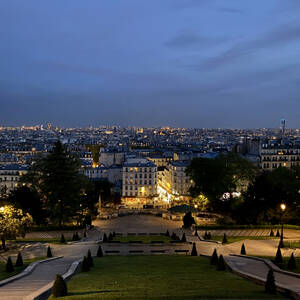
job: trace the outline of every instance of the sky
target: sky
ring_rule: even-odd
[[[243,128],[278,127],[281,118],[287,119],[287,127],[300,128],[300,0],[150,0],[53,0],[49,1],[33,0],[1,0],[0,19],[0,126],[45,124],[49,122],[59,126],[70,127],[109,125],[154,127],[163,126],[198,128]]]

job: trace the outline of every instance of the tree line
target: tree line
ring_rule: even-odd
[[[202,158],[194,158],[185,172],[191,177],[193,183],[190,189],[190,193],[194,200],[199,202],[199,206],[208,211],[215,212],[223,214],[237,224],[278,224],[282,221],[287,223],[300,225],[299,215],[300,209],[300,167],[294,167],[290,168],[280,167],[271,171],[265,171],[258,168],[251,162],[236,153],[230,153],[226,154],[221,154],[214,159]],[[280,209],[281,202],[285,204],[287,208],[284,214]]]

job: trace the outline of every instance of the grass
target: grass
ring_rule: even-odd
[[[229,272],[216,271],[215,267],[210,265],[208,259],[203,257],[182,256],[178,255],[170,256],[163,256],[108,256],[94,259],[95,267],[89,272],[78,273],[68,284],[69,296],[60,298],[65,300],[112,299],[182,299],[219,298],[236,299],[276,299],[277,297],[273,295],[264,294],[264,288]]]
[[[24,265],[21,267],[14,267],[15,270],[13,272],[9,273],[8,274],[5,270],[6,264],[5,262],[0,262],[0,280],[3,280],[13,276],[16,275],[24,270],[30,263],[40,260],[45,259],[45,257],[38,257],[40,258],[36,258],[28,260],[24,260]],[[13,264],[15,264],[15,261],[13,261]]]
[[[292,242],[284,241],[285,248],[289,248],[294,249],[300,248],[300,241],[294,241]]]
[[[226,236],[227,238],[228,243],[232,243],[243,240],[261,240],[276,239],[276,237],[264,236]],[[223,235],[221,236],[212,236],[212,240],[219,241],[223,242]],[[278,236],[277,239],[279,239]]]
[[[117,236],[113,238],[113,241],[119,241],[122,243],[127,243],[130,241],[141,241],[146,244],[151,243],[151,241],[162,241],[165,243],[169,243],[171,240],[171,238],[166,236],[156,236],[146,235],[144,236],[125,236],[119,237]]]

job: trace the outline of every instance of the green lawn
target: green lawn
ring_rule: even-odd
[[[300,241],[288,242],[290,241],[284,241],[285,248],[292,248],[290,249],[300,248]]]
[[[170,256],[106,256],[102,258],[98,258],[94,260],[95,266],[90,272],[77,274],[68,284],[69,296],[61,298],[66,300],[107,299],[185,299],[215,298],[240,299],[264,299],[262,298],[275,299],[274,295],[269,295],[264,293],[264,287],[255,284],[229,272],[216,271],[214,267],[209,264],[209,259],[202,257],[182,256],[178,255]]]
[[[46,258],[42,257],[28,260],[24,260],[24,266],[16,268],[17,267],[13,267],[16,269],[13,272],[9,273],[8,273],[5,271],[6,263],[2,262],[0,262],[0,280],[3,280],[10,277],[15,275],[19,273],[25,269],[30,263],[40,260],[44,259]],[[13,264],[15,264],[15,262],[13,259]]]
[[[125,236],[119,237],[117,236],[113,238],[113,241],[119,241],[122,243],[127,243],[130,241],[142,241],[142,243],[151,243],[151,241],[162,241],[165,243],[167,243],[171,241],[171,238],[166,236],[156,236],[146,235],[144,236]]]
[[[276,239],[276,237],[264,236],[227,236],[227,239],[228,243],[232,243],[243,240],[261,240]],[[212,240],[219,241],[223,242],[223,235],[221,236],[212,236]],[[278,236],[277,239],[279,239]]]

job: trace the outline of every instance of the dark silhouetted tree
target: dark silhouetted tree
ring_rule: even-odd
[[[265,292],[269,294],[276,294],[276,289],[275,280],[274,276],[273,271],[271,268],[268,272],[266,281],[265,286]]]
[[[192,251],[191,252],[191,256],[197,256],[198,255],[197,252],[196,245],[197,244],[193,243]]]
[[[210,264],[213,265],[217,265],[218,263],[218,258],[217,251],[215,248],[214,250],[210,260]]]
[[[22,256],[20,252],[18,252],[17,260],[16,261],[15,266],[18,267],[22,267],[23,265],[23,261]]]
[[[63,278],[60,274],[57,274],[56,277],[55,281],[52,288],[51,294],[52,294],[54,298],[67,296],[67,286]]]

